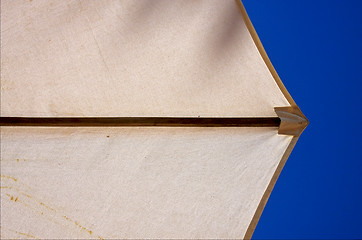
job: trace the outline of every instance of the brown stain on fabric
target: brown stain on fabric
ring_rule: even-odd
[[[77,227],[84,231],[88,232],[90,236],[91,234],[92,236],[93,231],[88,229],[80,224],[78,221],[75,221],[68,217],[64,215],[63,218],[70,222],[74,223]]]
[[[0,227],[8,231],[13,232],[19,235],[24,236],[28,238],[36,239],[40,240],[41,239],[29,233],[25,233],[23,232],[13,230],[8,228],[2,227]],[[1,236],[1,239],[6,239],[2,236]],[[23,239],[24,239],[24,237],[20,238]],[[9,238],[5,238],[7,239]]]
[[[65,218],[67,220],[72,222],[72,219],[68,218],[70,217],[64,216],[62,217]]]
[[[46,217],[45,215],[49,215],[50,214],[45,214],[43,211],[39,211],[38,209],[31,206],[22,201],[18,200],[18,197],[15,197],[7,193],[6,194],[12,201],[21,203],[33,211],[39,213],[43,216]],[[85,227],[78,222],[64,215],[63,218],[68,221],[72,223],[77,227],[83,231],[87,232],[90,235],[94,234],[93,233],[93,231]],[[53,208],[47,205],[42,202],[39,202],[40,205],[45,207],[45,208],[54,212],[56,212],[57,211]],[[52,220],[53,223],[60,224],[56,222]],[[103,239],[101,238],[98,236],[99,239]],[[50,218],[49,220],[51,220]]]
[[[7,193],[6,194],[10,199],[12,201],[17,202],[18,201],[18,197],[15,197],[15,200],[14,197],[14,196]]]
[[[47,208],[52,211],[56,212],[57,211],[53,208],[47,205],[42,202],[40,202],[40,206],[41,205]]]
[[[24,159],[18,159],[20,158],[16,159],[16,160],[18,163],[21,162],[26,162],[28,160]]]
[[[20,203],[34,212],[46,218],[50,221],[58,225],[67,225],[64,221],[70,222],[76,227],[82,231],[83,231],[91,236],[94,236],[94,238],[103,239],[102,237],[93,235],[94,233],[93,231],[87,228],[78,221],[74,220],[69,217],[65,215],[60,215],[61,213],[54,208],[43,202],[22,191],[14,186],[1,186],[1,189],[8,189],[14,192],[12,193],[5,193],[9,198],[10,200],[15,202]],[[17,179],[13,177],[5,175],[1,175],[2,179],[3,178],[9,179],[17,183]],[[31,237],[31,238],[38,239],[34,236],[30,235],[28,236],[24,233],[23,236]],[[21,195],[27,198],[21,198],[15,195]],[[63,219],[63,224],[60,220]]]
[[[36,239],[40,239],[30,234],[23,233],[21,232],[15,231],[17,234],[25,236],[31,238]]]
[[[2,178],[10,179],[16,182],[18,180],[16,178],[9,176],[5,175],[1,175],[1,179]]]
[[[10,199],[10,200],[21,203],[26,207],[27,207],[35,212],[38,212],[36,208],[34,208],[22,201],[18,200],[18,198],[17,196],[14,200],[14,197],[11,195],[7,193],[6,194]]]
[[[20,193],[29,198],[32,198],[32,196],[22,192],[20,192]]]
[[[1,186],[0,188],[3,189],[9,189],[14,190],[23,195],[29,198],[32,198],[32,196],[28,194],[23,192],[16,188],[8,186]]]

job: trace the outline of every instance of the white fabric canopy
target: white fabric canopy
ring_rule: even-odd
[[[1,54],[2,116],[26,116],[30,117],[49,116],[187,116],[195,117],[276,116],[273,106],[289,106],[288,102],[277,85],[257,49],[244,22],[237,4],[234,0],[180,1],[139,1],[77,1],[51,1],[45,0],[27,1],[2,1],[1,9]]]
[[[63,1],[33,0],[3,0],[1,4],[1,117],[131,117],[214,117],[218,118],[277,117],[274,107],[283,107],[283,119],[292,119],[290,123],[282,124],[290,131],[301,118],[291,118],[287,107],[298,109],[272,67],[240,2],[232,0],[209,0],[205,1],[183,0],[122,0],[76,0]],[[27,127],[15,126],[1,126],[1,238],[58,239],[96,239],[144,238],[155,239],[250,238],[276,180],[298,137],[278,134],[278,127]]]
[[[181,239],[200,238],[240,238],[244,235],[258,205],[292,137],[278,134],[276,128],[128,128],[15,128],[2,128],[2,191],[1,230],[5,236],[10,238],[23,237],[17,233],[25,233],[42,239],[57,238],[110,238],[114,239],[173,238]]]

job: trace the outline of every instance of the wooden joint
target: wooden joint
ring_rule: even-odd
[[[274,108],[276,113],[280,119],[281,121],[278,132],[278,134],[287,135],[298,136],[302,133],[309,123],[308,119],[307,119],[297,106],[292,106],[290,107],[276,107]]]

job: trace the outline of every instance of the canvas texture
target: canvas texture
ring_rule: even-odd
[[[256,35],[237,1],[231,0],[171,0],[102,0],[98,1],[82,0],[2,0],[1,5],[1,117],[195,117],[236,118],[251,117],[277,117],[273,107],[289,107],[293,102],[280,81],[255,39]],[[1,238],[30,239],[209,239],[221,238],[239,239],[252,232],[262,211],[260,203],[266,203],[268,197],[282,166],[295,143],[292,136],[279,135],[276,127],[39,127],[1,126]]]
[[[1,184],[1,236],[10,238],[23,237],[21,233],[44,239],[92,238],[133,239],[144,239],[175,238],[180,239],[203,238],[242,238],[282,156],[293,137],[277,135],[277,128],[164,128],[160,127],[120,128],[72,128],[6,127],[1,130]]]
[[[133,117],[137,116],[202,117],[251,117],[276,116],[273,107],[290,105],[278,87],[257,49],[243,20],[239,7],[234,0],[180,1],[107,1],[51,1],[45,0],[29,1],[1,1],[1,115],[10,117],[89,116],[106,116]]]

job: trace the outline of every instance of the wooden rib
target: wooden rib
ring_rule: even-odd
[[[197,117],[199,118],[161,117],[83,117],[53,117],[40,118],[30,117],[0,117],[0,126],[29,126],[60,127],[110,127],[133,126],[148,126],[171,127],[279,127],[280,123],[280,118],[276,117],[248,118],[205,118]]]
[[[273,189],[284,167],[286,162],[289,157],[299,138],[299,137],[294,136],[291,141],[289,145],[283,155],[265,191],[260,201],[252,219],[243,238],[245,240],[249,240],[251,239],[256,228],[263,211],[267,203]]]

